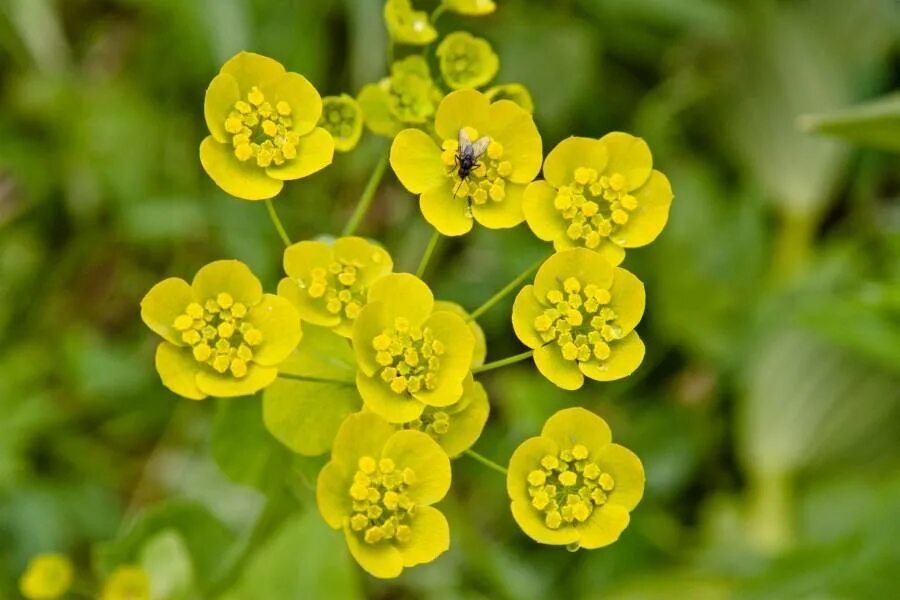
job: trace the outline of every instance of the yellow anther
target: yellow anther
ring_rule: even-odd
[[[596,180],[598,175],[595,169],[583,167],[575,168],[574,177],[576,182],[582,185],[586,185]]]
[[[355,514],[351,517],[350,522],[352,530],[357,531],[361,531],[366,528],[369,524],[369,520],[365,515],[359,514]]]
[[[432,349],[435,355],[442,355],[445,351],[445,347],[443,343],[439,340],[435,340],[432,344]]]
[[[570,487],[575,485],[577,481],[577,476],[575,472],[571,471],[564,471],[559,474],[558,478],[560,482],[563,486]]]
[[[583,215],[587,217],[591,217],[595,215],[599,212],[599,205],[592,201],[588,201],[581,205],[580,209]]]
[[[528,483],[533,486],[539,486],[543,485],[546,481],[546,472],[542,470],[532,470],[527,477]]]
[[[561,351],[562,355],[565,360],[572,361],[576,360],[578,356],[578,347],[572,342],[568,342],[562,346]]]
[[[617,172],[609,177],[609,185],[613,190],[618,191],[622,190],[625,186],[626,182],[625,177]]]
[[[379,460],[379,469],[381,473],[385,474],[389,474],[394,472],[396,467],[395,462],[390,458],[386,457]]]
[[[405,525],[399,525],[396,529],[394,536],[398,541],[402,543],[406,543],[410,541],[412,536],[412,532],[410,527]]]
[[[373,338],[372,344],[374,349],[378,351],[386,351],[389,347],[391,343],[391,338],[387,335],[382,333]]]
[[[557,304],[563,301],[564,296],[560,290],[553,289],[555,290],[550,290],[547,294],[547,301],[552,304]]]
[[[235,358],[231,360],[230,369],[231,373],[236,377],[240,378],[245,376],[248,370],[247,363],[243,360],[239,358]]]
[[[619,225],[623,225],[628,222],[629,218],[628,213],[623,210],[617,209],[612,211],[611,215],[612,221]]]
[[[577,460],[583,460],[587,458],[589,452],[587,447],[581,444],[576,444],[572,449],[572,456]]]
[[[572,198],[570,194],[560,191],[556,196],[554,200],[554,205],[557,210],[564,211],[568,210],[572,205]]]
[[[345,307],[344,311],[347,318],[352,319],[356,319],[361,311],[361,307],[358,303],[354,302],[349,302]]]
[[[234,153],[238,160],[242,161],[246,161],[250,159],[253,155],[253,150],[251,146],[247,143],[243,143],[235,147]]]
[[[333,314],[337,314],[341,312],[343,306],[341,301],[336,297],[332,297],[327,300],[326,305],[326,310]]]
[[[575,223],[571,223],[567,228],[566,233],[569,238],[575,240],[579,239],[582,235],[584,228],[581,224]]]
[[[296,146],[293,142],[285,141],[281,148],[282,155],[284,159],[292,160],[292,159],[296,158],[297,154]]]
[[[638,205],[638,201],[633,195],[628,194],[623,196],[619,200],[620,205],[627,210],[632,211],[636,209]]]
[[[540,490],[533,495],[531,504],[538,510],[542,510],[547,507],[550,502],[550,498],[546,492],[542,490]]]
[[[410,366],[414,366],[418,365],[419,361],[419,356],[414,348],[407,348],[404,354],[404,362]]]
[[[414,470],[408,467],[403,469],[402,475],[403,483],[407,485],[413,485],[417,480],[416,475]]]
[[[583,502],[580,502],[572,507],[572,514],[575,519],[580,522],[584,522],[591,514],[592,511],[590,506]]]
[[[592,351],[595,357],[600,360],[604,360],[608,359],[611,354],[611,350],[608,344],[602,341],[599,341],[593,345]]]
[[[362,456],[358,461],[358,466],[359,470],[363,473],[368,475],[372,474],[376,471],[377,465],[375,460],[370,456]]]
[[[236,134],[240,133],[243,127],[243,121],[238,117],[234,116],[230,116],[225,120],[224,127],[227,132],[232,134]]]
[[[250,347],[258,345],[262,342],[263,338],[262,332],[255,328],[249,328],[243,335],[243,339]]]
[[[546,514],[545,519],[545,524],[551,529],[558,529],[561,525],[563,521],[562,516],[559,511],[555,510],[550,512]]]
[[[235,109],[242,114],[246,114],[250,112],[252,108],[248,103],[242,100],[240,100],[235,103]]]
[[[584,467],[583,474],[586,479],[593,480],[597,479],[600,475],[601,471],[598,466],[594,463],[589,463]]]
[[[407,380],[404,376],[400,376],[394,378],[390,383],[390,387],[392,391],[398,394],[401,394],[407,391]]]
[[[368,499],[368,486],[358,483],[354,483],[350,488],[350,493],[351,497],[355,499],[360,501]]]
[[[227,355],[220,354],[215,357],[213,361],[212,366],[217,372],[221,373],[225,373],[228,369],[230,365],[230,360]]]
[[[218,325],[217,332],[220,338],[230,338],[234,333],[235,329],[233,324],[229,322],[223,322]]]
[[[574,277],[568,277],[564,282],[564,288],[567,293],[572,294],[579,292],[581,288],[580,282]]]
[[[612,476],[608,473],[602,473],[598,479],[598,483],[604,491],[611,491],[614,487],[614,481]]]
[[[502,180],[499,180],[491,186],[489,193],[490,199],[496,202],[503,200],[505,197],[505,187],[501,184]]]
[[[396,317],[394,324],[395,330],[402,333],[408,331],[410,327],[410,321],[404,317]]]
[[[504,149],[501,143],[497,141],[492,140],[489,144],[486,153],[488,157],[493,160],[497,160],[503,156]]]
[[[607,494],[603,490],[599,488],[595,488],[591,493],[591,499],[594,504],[598,506],[604,504],[607,499]]]
[[[387,366],[393,364],[393,357],[389,352],[385,351],[380,351],[376,353],[376,362],[383,366]]]
[[[291,114],[291,107],[287,102],[283,101],[278,101],[276,104],[276,109],[279,114],[283,116],[287,116]]]
[[[469,139],[474,141],[480,138],[477,130],[474,127],[466,126],[462,128],[469,138]]]
[[[265,98],[263,94],[255,85],[248,94],[248,101],[252,104],[258,106],[264,102]]]
[[[369,502],[374,503],[378,502],[381,498],[381,494],[377,489],[373,487],[369,487],[367,499]]]
[[[513,167],[511,161],[501,161],[497,166],[497,174],[500,176],[505,178],[510,176],[513,171]]]
[[[583,317],[580,311],[574,310],[570,310],[566,312],[566,321],[574,327],[580,326],[583,321]]]
[[[209,359],[212,354],[212,349],[207,343],[202,343],[197,345],[192,348],[192,352],[195,359],[200,362],[205,362]]]
[[[356,275],[355,271],[345,271],[338,275],[338,279],[340,283],[346,286],[350,286],[354,284],[356,280]]]
[[[194,319],[186,314],[177,316],[173,324],[175,328],[180,331],[185,331],[192,328],[194,323]]]
[[[472,195],[472,199],[475,204],[485,204],[488,199],[488,192],[482,188],[477,188]]]
[[[194,319],[202,319],[204,315],[204,311],[202,306],[195,302],[191,302],[187,307],[185,311],[187,315]]]
[[[372,527],[367,529],[364,536],[365,541],[370,544],[375,544],[379,542],[383,539],[383,534],[382,530],[378,527]]]
[[[367,508],[365,513],[368,518],[373,520],[378,519],[382,516],[384,510],[381,506],[375,505],[370,504]],[[372,490],[370,487],[367,491],[367,500]]]
[[[262,122],[262,128],[264,133],[269,137],[273,137],[277,134],[278,130],[277,125],[272,121],[267,119]]]
[[[550,470],[556,469],[559,465],[558,457],[551,455],[546,455],[540,460],[541,464],[545,469]]]
[[[547,331],[552,325],[552,321],[546,314],[542,314],[535,318],[534,324],[535,328],[539,331]]]

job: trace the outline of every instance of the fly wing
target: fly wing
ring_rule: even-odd
[[[487,135],[478,139],[472,146],[473,157],[476,159],[483,155],[487,149],[491,140]]]
[[[458,140],[458,150],[461,154],[465,152],[472,144],[471,140],[466,132],[465,128],[461,128],[459,131]]]

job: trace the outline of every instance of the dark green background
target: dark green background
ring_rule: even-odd
[[[531,543],[510,520],[503,478],[464,457],[454,464],[454,489],[442,506],[451,521],[452,549],[437,561],[384,584],[352,567],[341,538],[318,519],[309,487],[317,462],[288,457],[261,427],[257,400],[188,402],[164,390],[152,366],[155,337],[139,322],[138,301],[154,282],[168,276],[190,277],[206,261],[241,258],[273,289],[280,272],[280,244],[262,205],[226,197],[204,174],[198,160],[204,89],[223,61],[241,48],[262,52],[310,78],[323,94],[351,93],[384,75],[387,42],[376,0],[0,0],[0,597],[16,598],[15,582],[31,555],[57,550],[73,556],[85,587],[120,562],[142,560],[173,589],[165,598],[200,597],[269,495],[274,535],[258,543],[231,600],[286,598],[769,598],[887,598],[900,589],[896,566],[900,561],[900,414],[900,163],[896,155],[861,149],[800,131],[796,118],[883,94],[900,84],[900,16],[893,0],[724,1],[710,0],[499,0],[500,10],[487,18],[440,17],[439,31],[469,30],[488,38],[502,59],[498,82],[523,82],[532,92],[546,152],[563,137],[625,130],[648,139],[657,168],[669,175],[676,194],[668,227],[654,245],[629,253],[625,264],[647,284],[648,308],[639,330],[649,350],[642,368],[621,383],[588,385],[576,394],[557,390],[525,363],[485,376],[494,412],[477,450],[501,463],[557,409],[582,404],[610,421],[616,439],[642,456],[648,477],[646,494],[620,541],[605,550],[572,553]],[[441,296],[473,308],[547,250],[524,225],[510,232],[482,230],[440,246],[427,278]],[[367,134],[359,148],[319,175],[287,185],[276,204],[294,240],[339,233],[386,141]],[[430,234],[414,202],[389,173],[361,232],[384,242],[401,270],[414,268]],[[510,299],[483,318],[491,359],[521,351],[509,324]]]

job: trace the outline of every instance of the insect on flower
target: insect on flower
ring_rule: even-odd
[[[481,137],[473,143],[465,129],[461,127],[458,139],[459,145],[455,156],[456,162],[457,173],[459,181],[453,195],[455,197],[463,181],[467,179],[473,170],[477,169],[481,164],[477,161],[486,151],[490,143],[490,137],[486,136]]]

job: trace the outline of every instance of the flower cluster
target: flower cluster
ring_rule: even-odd
[[[75,582],[75,569],[69,558],[61,554],[50,553],[36,555],[29,563],[19,582],[19,591],[26,600],[54,600],[66,597],[67,592],[76,593],[80,596],[87,595],[81,590],[76,591],[73,587]],[[151,583],[149,575],[140,566],[120,565],[104,579],[100,593],[95,596],[101,600],[151,600]]]
[[[430,16],[408,0],[386,0],[383,15],[392,42],[387,76],[362,88],[356,98],[344,93],[322,98],[310,82],[270,58],[244,51],[225,63],[206,91],[205,114],[210,135],[200,144],[201,163],[214,182],[231,196],[263,201],[285,246],[277,294],[267,293],[249,267],[235,260],[215,261],[199,269],[192,282],[170,277],[152,287],[140,303],[143,322],[163,339],[156,349],[156,367],[164,386],[187,399],[262,394],[262,420],[269,432],[286,447],[303,456],[330,455],[316,482],[317,505],[326,523],[343,534],[350,552],[363,569],[379,578],[397,577],[404,569],[434,560],[450,546],[449,522],[437,507],[451,484],[450,460],[466,455],[505,473],[512,517],[527,535],[541,543],[593,550],[619,538],[643,493],[644,469],[635,454],[613,442],[605,420],[581,407],[562,410],[548,419],[540,435],[518,446],[507,470],[472,450],[489,420],[490,402],[478,374],[530,357],[541,375],[562,389],[576,390],[589,380],[606,382],[631,375],[642,362],[645,348],[636,330],[645,310],[645,286],[621,265],[627,250],[649,244],[664,229],[672,199],[670,183],[653,165],[649,148],[642,139],[618,131],[599,138],[569,137],[544,156],[530,92],[521,84],[505,83],[483,90],[499,72],[499,59],[488,41],[459,30],[441,37],[435,22],[446,11],[474,17],[495,11],[493,0],[444,0]],[[439,235],[464,236],[477,224],[491,230],[524,224],[541,240],[552,243],[554,252],[473,311],[436,297],[422,277]],[[343,236],[291,242],[271,202],[286,180],[302,178],[330,165],[334,150],[350,152],[360,140],[364,127],[391,140],[390,150],[377,167]],[[388,162],[404,188],[417,196],[422,216],[436,231],[416,275],[396,271],[391,253],[376,241],[353,235],[372,199]],[[477,318],[532,275],[534,282],[518,289],[511,315],[513,333],[529,349],[519,355],[486,363],[487,346]],[[52,558],[23,576],[22,585],[34,598],[69,587],[71,568]],[[127,571],[109,580],[103,598],[146,594],[146,577]],[[414,51],[393,59],[403,46],[415,46]],[[428,64],[439,65],[439,81]]]

